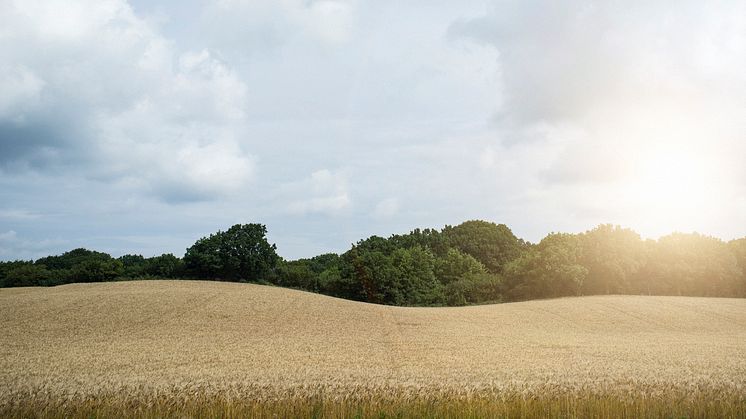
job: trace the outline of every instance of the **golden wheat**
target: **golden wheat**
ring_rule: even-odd
[[[319,405],[327,416],[365,415],[399,406],[410,412],[467,412],[473,408],[475,416],[524,414],[521,405],[530,412],[572,416],[583,413],[579,400],[600,405],[594,412],[629,410],[630,417],[651,411],[644,401],[673,400],[681,407],[698,399],[714,416],[746,414],[746,300],[672,297],[614,296],[573,298],[460,308],[403,308],[352,302],[293,290],[245,284],[191,281],[140,281],[134,282],[68,285],[52,288],[0,289],[0,413],[24,415],[41,412],[53,416],[68,409],[83,415],[110,415],[129,406],[146,416],[164,416],[189,406],[217,409],[225,415],[264,415],[256,406],[297,406],[287,414],[313,414]],[[555,413],[530,407],[542,400],[554,400]],[[519,410],[498,410],[487,401],[501,400]],[[435,406],[446,399],[450,406]]]

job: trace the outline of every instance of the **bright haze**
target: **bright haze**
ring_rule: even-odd
[[[440,1],[224,0],[220,1],[82,0],[0,0],[0,260],[37,257],[82,247],[119,254],[182,254],[197,238],[238,223],[262,222],[282,257],[293,258],[343,251],[360,238],[483,219],[507,224],[519,236],[535,242],[551,231],[580,232],[601,223],[619,224],[652,238],[675,231],[696,231],[729,240],[746,234],[746,1],[627,1],[623,2],[549,1]]]

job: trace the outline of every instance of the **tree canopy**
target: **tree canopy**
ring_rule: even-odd
[[[208,279],[231,281],[248,281],[306,290],[343,298],[382,304],[417,306],[462,305],[592,294],[642,294],[746,297],[746,238],[725,242],[716,238],[698,234],[674,233],[656,240],[643,240],[635,231],[606,223],[580,234],[550,233],[536,245],[516,237],[506,225],[473,220],[440,229],[415,229],[406,234],[395,234],[388,237],[373,236],[360,240],[341,254],[331,253],[295,260],[283,260],[266,238],[267,230],[263,224],[239,224],[199,239],[187,249],[183,259],[169,253],[151,257],[133,254],[112,258],[109,254],[80,248],[59,255],[43,257],[35,261],[0,261],[0,286],[51,286],[63,283],[159,278]]]
[[[220,231],[198,240],[194,245],[187,249],[184,258],[184,263],[187,273],[192,276],[227,280],[258,280],[274,270],[279,258],[276,252],[276,246],[267,242],[266,235],[267,231],[266,226],[259,224],[236,224],[224,232]]]

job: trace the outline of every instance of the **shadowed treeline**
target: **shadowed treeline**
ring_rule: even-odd
[[[551,233],[535,245],[517,238],[506,225],[482,221],[468,221],[456,226],[447,226],[440,230],[426,229],[386,238],[375,236],[359,241],[343,254],[324,254],[308,259],[285,261],[276,254],[276,246],[266,242],[266,226],[258,224],[237,225],[198,240],[182,258],[169,254],[148,258],[138,255],[125,255],[115,259],[105,253],[79,249],[33,261],[0,262],[0,285],[5,287],[22,286],[50,286],[73,282],[91,282],[151,278],[211,279],[241,282],[257,282],[301,289],[354,300],[395,305],[460,305],[579,295],[624,294],[746,297],[746,238],[725,242],[717,238],[696,234],[674,233],[656,240],[644,240],[633,230],[610,225],[602,225],[581,234]]]

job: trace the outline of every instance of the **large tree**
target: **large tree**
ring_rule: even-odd
[[[47,280],[48,282],[52,274],[42,265],[35,265],[29,262],[9,262],[10,269],[9,267],[0,280],[0,284],[4,287],[15,287],[32,286],[47,285]]]
[[[505,286],[507,294],[511,299],[520,300],[566,296],[579,295],[588,270],[580,264],[581,258],[581,247],[580,240],[577,235],[562,233],[551,233],[537,245],[517,259],[507,265],[505,271]]]
[[[445,256],[436,260],[435,270],[436,276],[441,283],[446,284],[487,272],[483,264],[470,255],[464,253],[456,249],[450,248],[447,252]]]
[[[582,264],[588,271],[588,275],[583,284],[582,291],[585,295],[596,294],[620,294],[638,292],[638,288],[634,282],[638,272],[645,263],[645,246],[640,236],[633,230],[607,224],[603,224],[580,235],[580,241],[582,248]]]
[[[224,232],[220,231],[198,240],[194,245],[187,249],[184,259],[184,264],[190,275],[202,278],[210,278],[235,281],[242,280],[260,281],[276,267],[279,257],[276,252],[276,246],[266,240],[267,227],[260,224],[236,224]]]
[[[520,255],[525,246],[524,242],[516,237],[506,225],[478,220],[471,220],[454,227],[446,226],[442,233],[445,237],[449,245],[473,257],[480,262],[492,273],[500,273],[506,264]]]
[[[737,258],[727,244],[720,239],[695,233],[690,234],[680,233],[672,233],[651,244],[648,257],[648,262],[641,272],[646,293],[655,294],[713,296],[736,296],[741,287],[742,273]]]

